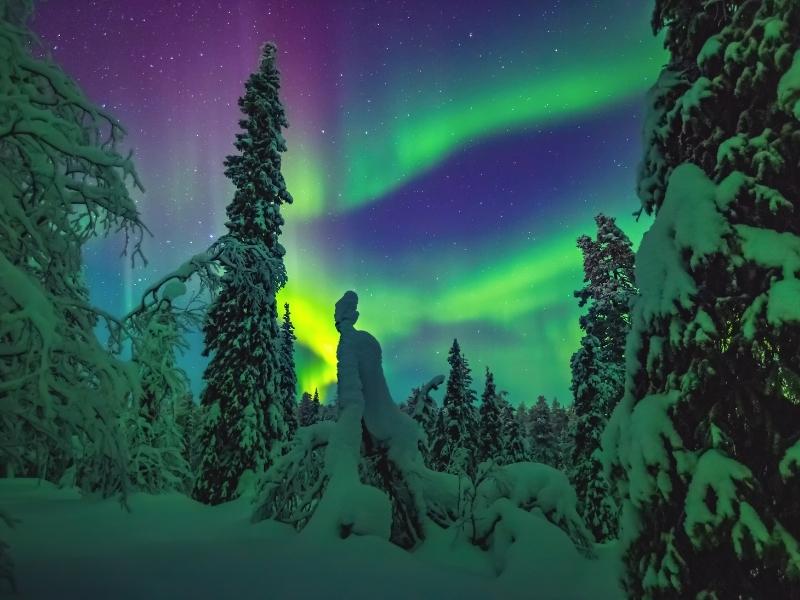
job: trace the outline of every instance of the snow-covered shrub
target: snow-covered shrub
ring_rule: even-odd
[[[470,511],[469,521],[473,522],[472,535],[477,544],[487,547],[507,545],[514,536],[514,522],[519,516],[509,519],[509,515],[518,509],[531,514],[531,519],[539,514],[564,531],[571,539],[579,551],[588,556],[593,556],[593,538],[577,511],[577,500],[575,492],[565,474],[550,466],[538,463],[522,462],[498,467],[485,463],[481,465],[474,489],[475,502]]]

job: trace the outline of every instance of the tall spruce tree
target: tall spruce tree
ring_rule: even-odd
[[[500,405],[493,374],[487,366],[486,371],[485,387],[482,396],[482,400],[479,410],[477,458],[478,462],[493,460],[500,463],[501,445],[502,441],[501,434],[501,424]]]
[[[556,462],[555,440],[552,423],[550,406],[544,396],[540,395],[528,414],[528,426],[530,434],[530,455],[532,461],[554,466]]]
[[[477,416],[475,406],[476,396],[472,386],[471,371],[467,360],[462,354],[458,341],[454,340],[448,356],[450,367],[441,413],[441,421],[437,426],[437,438],[434,444],[432,462],[438,470],[454,473],[472,474],[476,465],[475,448],[477,440]]]
[[[294,343],[296,339],[290,313],[289,303],[285,303],[281,332],[280,359],[280,385],[283,404],[283,418],[287,426],[287,440],[293,438],[297,428],[296,412],[297,408],[296,396],[297,392],[297,380],[294,356]]]
[[[631,597],[686,598],[797,597],[800,581],[800,319],[800,61],[800,4],[795,0],[699,2],[657,0],[653,20],[655,31],[664,29],[671,58],[651,92],[645,130],[646,152],[638,181],[643,210],[656,216],[636,256],[636,278],[640,293],[632,312],[632,333],[628,338],[626,394],[614,413],[603,439],[623,502],[623,555],[626,568],[625,585]]]
[[[588,306],[586,314],[580,316],[580,326],[584,333],[580,349],[571,357],[572,389],[575,411],[575,437],[572,459],[572,480],[578,496],[578,509],[597,540],[604,541],[617,535],[617,515],[604,474],[600,454],[600,438],[611,413],[623,396],[625,372],[624,353],[626,337],[630,329],[630,306],[636,292],[634,281],[634,256],[630,240],[616,224],[613,218],[600,214],[595,217],[597,228],[596,240],[585,235],[578,238],[577,244],[583,254],[584,286],[575,293],[581,307]]]
[[[202,419],[202,408],[196,404],[191,393],[187,393],[178,403],[176,413],[177,423],[183,438],[183,456],[188,468],[190,476],[188,490],[193,489],[202,453],[200,445],[199,435],[201,431]]]
[[[286,280],[283,256],[285,252],[278,240],[283,222],[279,206],[292,201],[281,173],[281,153],[287,149],[281,130],[288,125],[279,96],[280,82],[276,62],[276,46],[268,44],[263,47],[259,68],[246,82],[244,96],[239,99],[239,106],[245,117],[239,123],[243,131],[236,135],[235,147],[240,152],[225,159],[225,173],[236,188],[234,199],[226,208],[228,234],[218,242],[225,269],[220,292],[211,307],[204,327],[205,353],[212,357],[204,374],[206,386],[202,394],[202,404],[206,408],[202,437],[204,452],[193,496],[204,503],[215,504],[235,498],[240,477],[245,470],[259,471],[268,467],[273,446],[285,440],[290,426],[285,421],[283,393],[281,387],[281,340],[275,296]]]
[[[500,464],[509,464],[526,461],[529,457],[529,447],[527,443],[524,420],[505,398],[501,397],[500,421],[501,423],[501,440],[502,440]]]
[[[321,421],[330,420],[334,421],[338,419],[339,411],[338,401],[329,401],[328,403],[322,404],[319,396],[318,389],[315,389],[313,401],[318,408]]]
[[[313,399],[311,394],[307,392],[303,393],[297,412],[297,420],[300,427],[307,427],[319,421],[321,417],[321,408],[316,390]]]
[[[572,457],[573,445],[570,427],[570,419],[568,410],[559,403],[558,399],[554,399],[552,404],[550,413],[554,442],[555,467],[567,473],[572,463]]]

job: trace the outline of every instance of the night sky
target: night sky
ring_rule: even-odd
[[[512,401],[530,404],[540,393],[569,403],[569,358],[579,345],[578,308],[572,292],[581,285],[581,257],[574,238],[593,229],[592,215],[601,211],[614,216],[637,244],[647,224],[633,219],[643,97],[667,56],[649,30],[650,3],[638,0],[490,2],[482,1],[271,2],[266,0],[185,1],[151,0],[54,0],[40,3],[32,25],[57,62],[76,78],[91,99],[109,109],[126,125],[146,192],[136,196],[144,220],[154,234],[143,245],[150,265],[133,269],[119,254],[119,238],[93,243],[86,251],[87,275],[95,304],[121,315],[136,301],[148,283],[198,252],[224,232],[225,210],[233,191],[222,173],[222,158],[231,152],[239,115],[236,103],[248,74],[256,68],[262,42],[278,43],[283,97],[290,123],[283,173],[296,203],[284,210],[289,283],[281,298],[291,304],[298,337],[299,389],[325,388],[334,382],[337,335],[332,322],[333,304],[347,288],[360,294],[360,327],[374,333],[382,344],[385,370],[396,401],[405,399],[411,387],[447,370],[447,350],[456,336],[471,364],[479,393],[487,364]],[[192,337],[193,350],[182,359],[198,392],[203,364],[200,336]]]

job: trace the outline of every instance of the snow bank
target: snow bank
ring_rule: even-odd
[[[352,536],[344,540],[296,534],[290,526],[268,521],[251,524],[248,499],[207,507],[179,494],[151,495],[137,494],[130,498],[131,513],[125,512],[115,501],[80,498],[79,493],[32,480],[0,480],[0,504],[21,522],[8,534],[22,598],[41,598],[231,598],[235,597],[384,599],[405,598],[622,598],[615,580],[620,566],[613,546],[601,548],[601,559],[590,561],[581,557],[565,534],[543,518],[536,518],[510,506],[506,512],[508,521],[519,517],[519,538],[508,545],[508,567],[499,579],[487,554],[473,547],[456,528],[432,531],[429,539],[412,554],[374,536]]]

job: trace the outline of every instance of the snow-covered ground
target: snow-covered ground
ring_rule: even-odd
[[[48,483],[28,479],[0,480],[0,506],[20,521],[12,531],[3,530],[0,536],[10,543],[21,598],[238,598],[451,598],[622,598],[616,583],[619,564],[612,547],[599,547],[596,561],[582,558],[562,531],[542,518],[534,520],[529,532],[509,549],[500,575],[490,553],[479,551],[449,530],[435,533],[413,554],[375,537],[324,540],[293,532],[288,526],[268,521],[250,523],[251,505],[246,499],[210,508],[179,494],[154,495],[136,494],[130,500],[131,512],[126,512],[116,501],[81,498],[78,491],[59,489]]]

